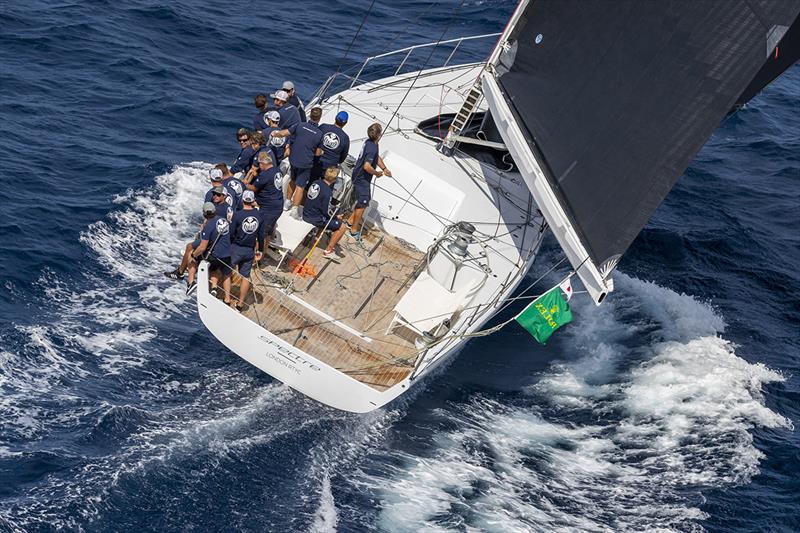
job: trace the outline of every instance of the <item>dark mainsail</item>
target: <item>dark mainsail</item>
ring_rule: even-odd
[[[533,0],[520,6],[494,54],[488,72],[495,78],[483,84],[493,115],[509,110],[528,146],[565,215],[564,234],[574,231],[588,256],[582,258],[573,254],[571,262],[590,262],[605,279],[696,154],[760,72],[799,15],[800,0]],[[511,133],[503,135],[517,161]],[[770,78],[756,88],[756,92],[780,73],[769,73]]]

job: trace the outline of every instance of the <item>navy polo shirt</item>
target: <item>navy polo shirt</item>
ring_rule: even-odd
[[[377,162],[379,155],[379,151],[378,144],[369,139],[367,139],[364,144],[354,167],[352,178],[353,181],[362,180],[371,181],[373,175],[365,171],[363,167],[366,162],[370,163],[373,169],[377,169]]]
[[[211,256],[222,259],[231,257],[230,240],[230,227],[227,219],[216,215],[214,218],[206,221],[201,232],[201,240],[207,240],[209,248],[213,246],[211,252]]]
[[[321,179],[313,182],[308,188],[307,197],[303,210],[303,218],[306,222],[319,227],[324,227],[330,218],[331,206],[331,200],[333,192],[332,187]]]
[[[287,128],[291,136],[292,144],[289,160],[292,166],[298,168],[310,168],[313,166],[316,149],[321,147],[322,137],[323,135],[318,126],[311,122],[299,123],[289,128]]]
[[[265,171],[260,171],[255,177],[252,184],[255,190],[255,197],[259,207],[270,207],[283,204],[282,177],[278,169],[274,166]]]
[[[231,173],[247,172],[252,164],[255,151],[249,144],[243,148],[242,148],[234,163],[232,164],[230,169]]]
[[[243,209],[234,213],[231,223],[231,243],[240,246],[255,250],[258,236],[259,220],[259,212],[255,209],[247,210]]]
[[[274,155],[274,160],[276,164],[279,164],[284,158],[285,151],[288,140],[286,137],[272,137],[271,132],[281,130],[277,127],[268,127],[262,132],[267,142],[268,146],[272,151]]]
[[[339,165],[345,160],[348,154],[350,145],[350,141],[349,137],[341,128],[334,124],[323,124],[318,127],[323,134],[321,147],[324,153],[320,158],[320,162],[323,168],[326,168]]]
[[[296,106],[289,103],[287,103],[278,109],[281,118],[278,126],[282,129],[287,129],[292,126],[301,122],[300,114]]]

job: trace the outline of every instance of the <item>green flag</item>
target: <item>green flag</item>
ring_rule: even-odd
[[[563,325],[572,321],[572,314],[568,304],[561,294],[561,289],[557,286],[535,300],[516,317],[516,321],[524,328],[541,344],[545,344],[554,331]]]

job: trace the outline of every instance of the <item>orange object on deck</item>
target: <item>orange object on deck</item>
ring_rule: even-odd
[[[289,265],[293,273],[299,275],[303,277],[315,277],[317,273],[314,265],[308,262],[304,258],[303,262],[293,258],[289,260]]]

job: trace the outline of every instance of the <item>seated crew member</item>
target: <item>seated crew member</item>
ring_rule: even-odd
[[[287,103],[289,96],[287,92],[279,89],[274,95],[274,103],[276,108],[280,115],[281,119],[279,125],[280,129],[285,129],[301,122],[299,111],[293,104]]]
[[[307,121],[307,120],[303,104],[302,102],[296,94],[295,89],[293,82],[287,80],[283,82],[282,89],[287,93],[289,97],[287,103],[294,105],[298,110],[300,117],[300,121],[303,122]]]
[[[262,251],[266,251],[271,236],[274,231],[276,223],[283,211],[282,206],[283,201],[282,182],[282,177],[277,167],[273,163],[271,156],[263,151],[258,158],[259,172],[253,178],[251,182],[246,182],[247,188],[255,193],[255,198],[258,205],[259,220],[258,249]]]
[[[225,195],[223,198],[230,209],[232,215],[232,211],[236,209],[236,198],[235,191],[231,188],[224,185],[223,171],[215,167],[209,171],[209,175],[208,179],[212,187],[207,192],[204,199],[204,202],[212,202],[217,203],[213,197],[214,191],[221,186],[224,190]],[[223,210],[223,206],[218,206],[221,212]]]
[[[217,185],[210,191],[211,195],[211,202],[215,207],[217,215],[224,218],[229,221],[231,220],[234,210],[232,206],[232,200],[229,191],[222,185]]]
[[[295,218],[300,218],[299,207],[302,202],[305,188],[309,183],[315,156],[321,154],[322,133],[315,123],[321,118],[322,108],[316,107],[310,111],[311,121],[297,124],[289,128],[272,132],[271,137],[286,137],[291,135],[292,145],[289,156],[289,161],[291,165],[291,171],[289,188],[290,204],[288,198],[283,208],[290,208],[294,210],[292,214]]]
[[[242,208],[242,194],[245,189],[243,182],[233,176],[228,167],[225,163],[219,163],[214,167],[221,172],[222,178],[221,184],[226,187],[233,196],[233,206],[234,210],[238,210]]]
[[[250,140],[251,138],[251,134],[246,128],[240,128],[237,132],[237,139],[241,148],[239,154],[234,163],[230,166],[230,171],[234,174],[242,172],[246,173],[251,167],[255,151],[251,146]]]
[[[235,213],[231,222],[231,267],[238,270],[239,274],[242,278],[239,298],[235,305],[236,310],[241,311],[250,288],[250,274],[253,260],[260,261],[262,253],[258,248],[258,240],[260,220],[259,211],[256,207],[254,191],[246,190],[243,194],[243,208]]]
[[[254,102],[255,106],[258,110],[253,119],[253,131],[262,131],[266,126],[265,118],[264,115],[268,110],[266,94],[259,94],[254,97]]]
[[[220,278],[222,278],[225,303],[231,304],[230,289],[231,285],[230,272],[230,228],[228,220],[217,215],[215,205],[207,202],[203,207],[203,215],[206,220],[201,231],[199,245],[192,253],[192,257],[195,261],[189,266],[189,270],[187,294],[191,292],[196,285],[195,280],[197,265],[196,261],[204,257],[209,260],[210,279],[211,285],[210,291],[213,296],[217,295]]]
[[[333,231],[327,247],[323,252],[323,257],[329,257],[334,253],[334,249],[344,233],[345,227],[341,222],[341,215],[331,215],[336,209],[333,197],[333,185],[337,179],[339,172],[338,167],[328,167],[325,172],[323,179],[314,181],[309,187],[305,206],[303,212],[303,220],[321,229]]]
[[[347,123],[349,116],[346,111],[340,111],[335,118],[335,124],[323,124],[318,127],[323,135],[321,148],[323,153],[315,163],[312,173],[312,180],[322,177],[324,172],[327,168],[341,165],[347,157],[350,146],[350,141],[349,136],[342,130]]]
[[[274,156],[273,164],[278,167],[283,159],[288,156],[287,152],[289,146],[285,137],[272,137],[270,132],[279,130],[280,114],[274,110],[270,110],[265,115],[267,122],[267,128],[262,132]]]
[[[356,196],[356,205],[349,222],[351,226],[351,236],[355,237],[357,241],[361,241],[361,226],[363,214],[371,198],[371,178],[385,175],[391,177],[392,173],[386,166],[379,154],[378,142],[382,133],[382,126],[378,123],[374,123],[367,128],[367,137],[353,170],[352,181]]]

